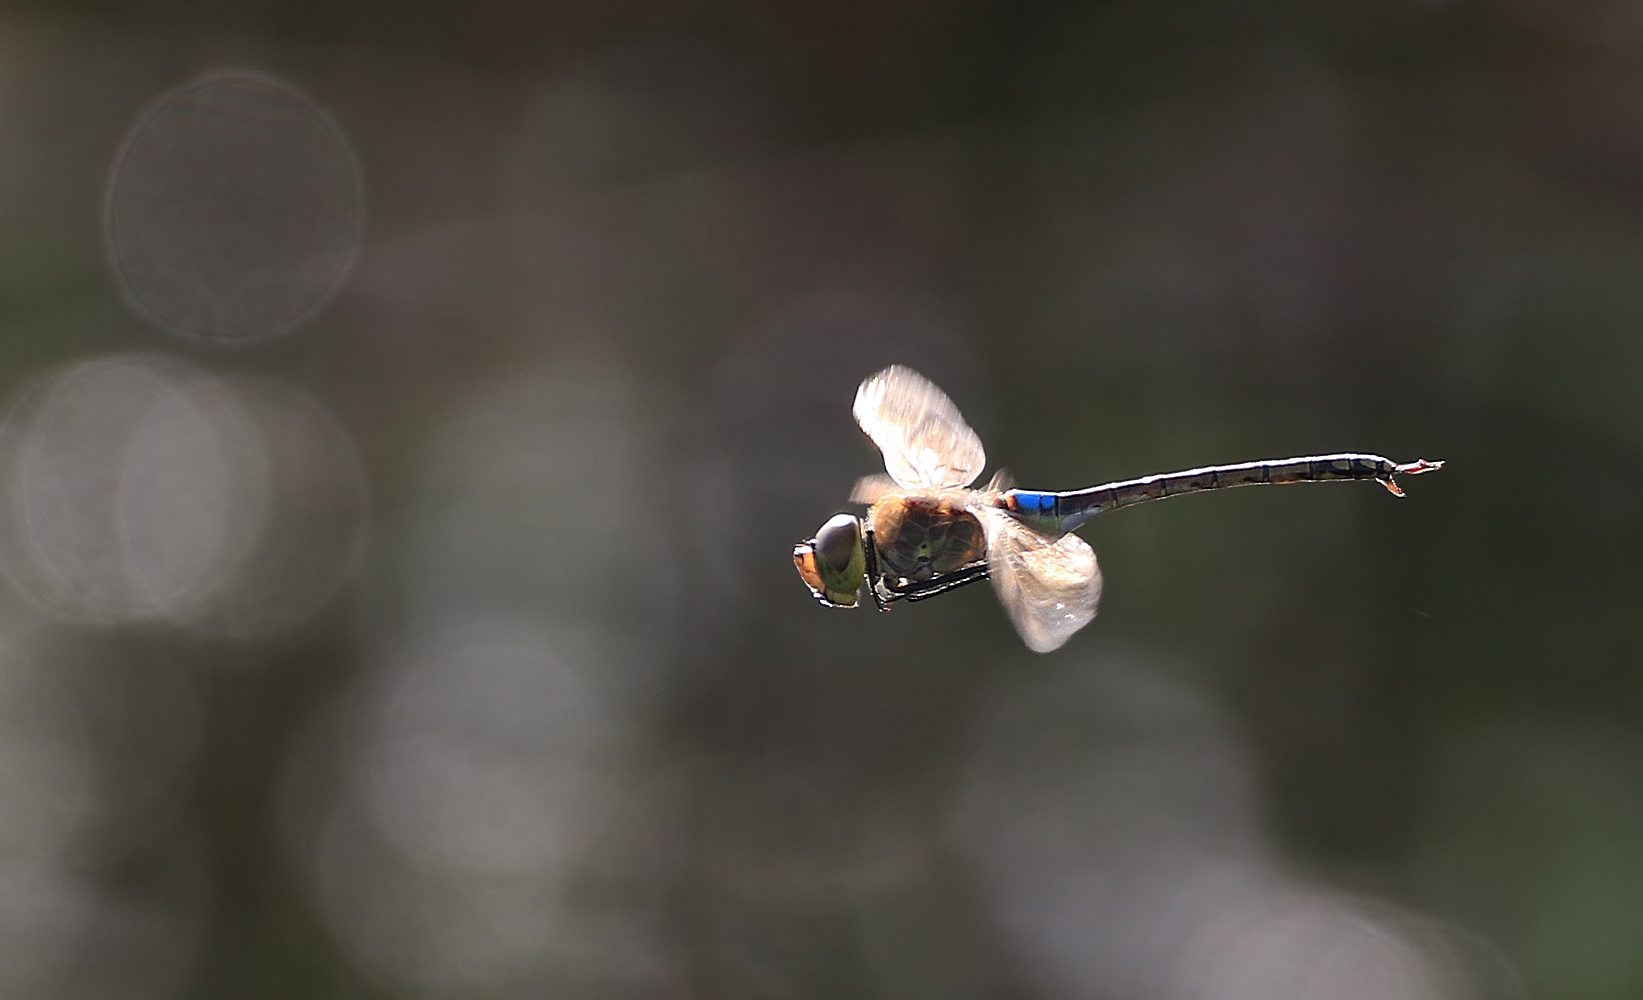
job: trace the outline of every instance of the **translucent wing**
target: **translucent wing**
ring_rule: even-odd
[[[897,491],[898,485],[887,475],[880,473],[859,478],[852,490],[849,498],[852,502],[870,504],[889,494]]]
[[[887,472],[904,488],[941,488],[966,486],[979,476],[985,465],[985,453],[978,436],[964,421],[957,407],[940,389],[913,370],[899,365],[886,368],[861,383],[852,409],[857,422],[883,453]]]
[[[1094,617],[1103,584],[1095,553],[1083,539],[1071,532],[1054,539],[1038,533],[998,508],[975,507],[986,531],[990,576],[1001,603],[1027,646],[1038,653],[1056,650]]]

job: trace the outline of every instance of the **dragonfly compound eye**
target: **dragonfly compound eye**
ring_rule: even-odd
[[[828,520],[817,533],[816,537],[795,547],[793,555],[799,573],[819,601],[832,606],[853,607],[857,604],[860,589],[865,577],[865,564],[860,519],[847,514],[838,514]]]

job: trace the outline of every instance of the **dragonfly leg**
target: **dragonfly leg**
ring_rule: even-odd
[[[989,578],[989,569],[986,563],[982,562],[944,575],[932,580],[910,585],[899,592],[899,596],[914,602],[938,595],[965,585]]]
[[[887,600],[880,590],[880,578],[876,553],[876,543],[873,528],[864,524],[863,529],[867,587],[877,609],[882,613],[890,610],[888,600],[894,600],[894,595]]]

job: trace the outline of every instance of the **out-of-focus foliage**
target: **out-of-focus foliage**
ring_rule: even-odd
[[[694,2],[97,4],[35,0],[0,15],[0,570],[0,994],[22,998],[737,997],[1621,1000],[1643,994],[1643,5],[1630,0],[1234,2]],[[1366,485],[1236,491],[1128,509],[1086,527],[1108,582],[1100,618],[1053,656],[1026,654],[985,586],[884,615],[822,611],[793,574],[787,553],[880,465],[848,414],[856,382],[892,361],[934,378],[1025,486],[1056,489],[1213,463],[1350,449],[1450,462],[1399,502]]]

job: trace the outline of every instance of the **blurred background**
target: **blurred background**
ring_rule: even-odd
[[[1605,1000],[1643,996],[1643,70],[1643,4],[1634,0],[1389,0],[1142,2],[690,0],[428,3],[23,0],[0,11],[0,997],[44,998],[1163,998],[1167,1000]],[[1108,581],[1100,617],[1054,655],[1025,652],[986,586],[883,615],[818,608],[788,557],[880,462],[848,412],[858,381],[895,361],[935,379],[1025,486],[1055,490],[1207,464],[1346,450],[1450,462],[1399,502],[1371,484],[1217,493],[1125,510],[1086,527]]]

